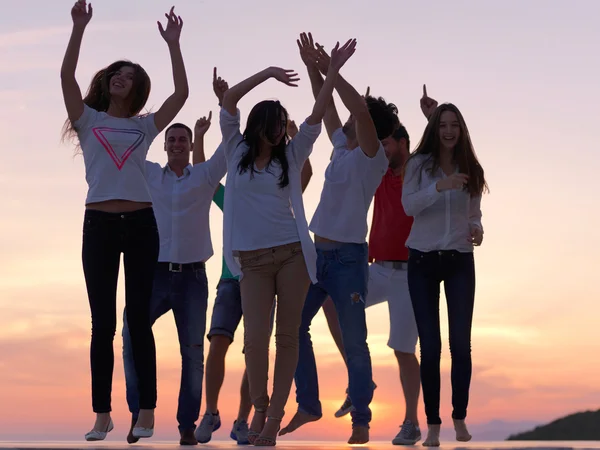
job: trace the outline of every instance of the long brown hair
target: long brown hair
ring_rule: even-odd
[[[134,72],[131,91],[128,97],[128,113],[129,117],[133,117],[139,114],[146,104],[151,90],[151,82],[149,77],[145,70],[138,64],[125,60],[121,60],[113,63],[97,72],[93,77],[83,101],[87,106],[98,111],[103,112],[107,111],[110,105],[110,81],[117,71],[125,67],[129,67],[133,68]],[[72,122],[68,118],[64,124],[62,132],[62,140],[74,140],[77,134]]]
[[[479,196],[485,191],[489,191],[484,175],[484,171],[476,156],[466,123],[458,108],[454,104],[446,103],[439,106],[432,115],[421,139],[416,149],[410,156],[406,162],[405,167],[411,159],[419,155],[427,155],[428,157],[424,159],[419,168],[419,180],[420,182],[422,172],[427,164],[427,170],[432,174],[436,172],[440,167],[440,149],[441,145],[440,126],[440,120],[443,112],[448,111],[455,113],[459,123],[460,129],[460,135],[458,141],[453,150],[453,160],[458,166],[459,172],[468,175],[468,181],[464,189],[472,196]]]

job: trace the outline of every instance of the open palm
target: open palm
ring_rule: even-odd
[[[293,70],[288,70],[276,67],[271,67],[270,70],[271,77],[272,77],[284,84],[289,85],[287,86],[297,87],[297,81],[299,81],[298,74]]]
[[[304,63],[307,67],[316,66],[317,59],[317,52],[314,43],[313,38],[311,33],[301,33],[300,38],[296,41],[299,48],[301,58]]]
[[[164,40],[169,44],[178,43],[181,33],[183,22],[180,16],[176,16],[174,12],[174,5],[168,14],[165,14],[167,21],[167,25],[165,29],[160,21],[157,22],[160,33]]]
[[[93,13],[92,5],[86,5],[86,0],[78,0],[74,5],[71,10],[71,15],[74,25],[85,27],[90,21],[92,17]]]
[[[356,49],[356,39],[350,39],[340,48],[339,41],[331,52],[330,67],[338,71],[348,60],[354,53]]]

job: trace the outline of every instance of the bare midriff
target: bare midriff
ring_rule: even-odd
[[[151,202],[138,202],[126,200],[108,200],[103,202],[90,203],[86,205],[86,209],[95,210],[111,213],[132,212],[153,206]]]
[[[315,235],[314,238],[315,243],[319,242],[326,243],[340,243],[340,242],[321,237],[317,235]]]

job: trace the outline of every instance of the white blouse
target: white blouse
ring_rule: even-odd
[[[233,254],[233,240],[234,221],[240,221],[247,224],[246,233],[248,238],[252,238],[253,228],[247,223],[248,217],[241,216],[235,207],[236,197],[240,195],[239,189],[246,185],[240,178],[247,174],[239,174],[238,166],[241,158],[248,150],[248,146],[244,141],[240,129],[240,112],[233,116],[221,108],[220,121],[224,150],[228,168],[224,202],[224,233],[223,237],[224,257],[227,265],[233,275],[243,277],[238,259]],[[308,273],[312,282],[316,284],[316,251],[308,229],[303,203],[301,183],[301,170],[305,162],[311,154],[314,144],[321,132],[321,123],[309,126],[305,121],[299,128],[298,132],[285,148],[289,164],[288,174],[289,178],[289,198]],[[255,206],[264,213],[268,213],[269,205],[263,202]],[[244,237],[236,236],[235,240],[238,245],[243,245]],[[278,243],[273,241],[270,245],[275,247]],[[256,178],[262,174],[255,174]]]
[[[406,167],[402,195],[402,203],[407,215],[415,217],[406,245],[409,248],[425,252],[441,250],[454,250],[465,253],[473,251],[473,245],[470,239],[470,226],[477,226],[483,231],[481,220],[482,215],[480,207],[481,196],[472,197],[469,193],[462,190],[446,190],[438,193],[436,186],[437,181],[447,177],[440,167],[433,175],[429,171],[428,155],[418,155],[410,159]],[[426,162],[420,171],[422,162]]]

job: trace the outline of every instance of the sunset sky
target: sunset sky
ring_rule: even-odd
[[[426,124],[418,106],[424,82],[434,99],[456,103],[464,115],[492,192],[482,200],[485,240],[476,251],[477,289],[473,336],[474,373],[468,421],[474,426],[495,420],[544,422],[571,412],[599,408],[600,287],[596,282],[600,244],[598,115],[600,59],[598,54],[600,2],[589,0],[555,2],[510,0],[501,2],[364,0],[283,2],[274,1],[190,0],[175,6],[183,19],[182,48],[190,82],[190,97],[177,120],[192,126],[197,118],[218,110],[211,83],[213,65],[231,85],[270,65],[298,70],[302,81],[296,89],[269,80],[241,101],[242,122],[257,100],[279,98],[298,124],[312,111],[312,93],[294,40],[301,31],[309,31],[327,47],[355,36],[358,50],[341,72],[360,92],[371,86],[371,92],[397,104],[414,148]],[[0,128],[2,160],[0,175],[0,439],[79,438],[93,425],[88,354],[91,325],[81,263],[81,233],[86,189],[83,160],[70,145],[60,143],[60,129],[66,116],[60,88],[59,69],[71,28],[70,1],[29,0],[25,6],[9,6],[0,17]],[[168,49],[155,26],[172,4],[155,0],[135,1],[102,0],[94,4],[94,16],[84,38],[77,78],[84,91],[95,71],[117,59],[128,58],[143,65],[153,81],[148,108],[155,111],[173,89]],[[387,344],[389,319],[386,304],[368,310],[369,338],[376,384],[371,438],[391,439],[403,419],[404,406],[395,359]],[[321,314],[313,325],[325,418],[293,434],[293,439],[348,438],[350,419],[333,419],[333,413],[344,399],[345,379],[342,363]],[[180,361],[173,317],[168,314],[155,325],[160,380],[156,436],[167,440],[177,435],[175,417]],[[214,438],[226,438],[237,411],[238,388],[243,366],[241,328],[230,350],[220,408],[224,425]],[[129,425],[120,352],[120,321],[115,341],[116,359],[113,403],[116,428],[109,438],[123,440]],[[317,205],[331,148],[324,132],[310,157],[315,172],[304,198],[309,221]],[[215,255],[207,264],[210,288],[208,325],[221,266],[222,213],[214,206],[210,215]],[[442,419],[450,425],[449,352],[444,337]],[[165,162],[162,133],[152,145],[148,159]],[[216,120],[206,138],[208,156],[221,140]],[[296,411],[293,389],[285,419]],[[119,286],[118,309],[124,308],[123,284]]]

